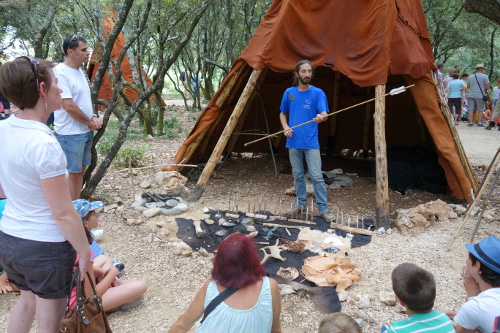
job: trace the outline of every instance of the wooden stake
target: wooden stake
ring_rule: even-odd
[[[272,223],[263,223],[262,225],[266,227],[276,227],[287,228],[304,229],[309,228],[311,227],[303,226],[295,226],[283,225]]]
[[[331,222],[330,227],[333,228],[344,231],[349,233],[353,233],[365,235],[369,235],[369,236],[373,235],[373,232],[368,230],[364,229],[355,228],[338,224],[339,223]]]
[[[307,221],[306,221],[299,219],[291,219],[291,218],[286,221],[294,223],[299,223],[315,225],[318,223]]]
[[[385,101],[384,96],[386,96],[385,91],[385,84],[375,86],[375,94],[376,98],[375,105],[374,121],[375,145],[376,167],[376,202],[377,206],[376,211],[376,222],[378,228],[383,227],[386,229],[390,228],[388,183],[387,162],[387,145],[385,135]]]
[[[257,86],[257,82],[262,72],[266,72],[268,70],[260,69],[253,71],[232,113],[229,118],[223,131],[206,165],[190,198],[191,201],[197,201],[204,192],[210,177],[219,161],[221,156],[234,129],[248,102],[249,98],[255,90]]]
[[[306,223],[308,221],[309,213],[309,207],[307,207],[306,212]],[[312,223],[312,220],[311,221]]]

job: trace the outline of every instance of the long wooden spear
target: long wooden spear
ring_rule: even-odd
[[[414,84],[407,86],[402,86],[398,88],[393,89],[388,93],[385,94],[365,101],[334,112],[328,114],[326,117],[332,116],[333,115],[364,104],[368,103],[377,99],[379,99],[389,95],[395,95],[401,93],[414,86]],[[265,136],[253,141],[245,143],[244,146],[248,146],[249,145],[268,138],[275,136],[284,132],[285,132],[285,130],[281,130],[281,131]],[[315,121],[311,120],[294,126],[289,129],[293,129],[304,125]]]

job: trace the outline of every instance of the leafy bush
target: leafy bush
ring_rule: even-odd
[[[144,152],[152,145],[149,144],[142,146],[122,147],[115,157],[113,161],[113,165],[117,167],[128,167],[130,162],[132,167],[139,167],[141,162],[144,158]]]
[[[173,139],[179,136],[182,132],[182,127],[180,121],[174,116],[168,119],[165,119],[164,124],[164,135],[169,139]]]

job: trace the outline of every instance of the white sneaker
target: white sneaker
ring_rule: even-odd
[[[93,229],[91,232],[92,235],[94,239],[95,240],[99,239],[103,234],[104,233],[103,229]]]

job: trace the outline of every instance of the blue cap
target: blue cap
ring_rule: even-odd
[[[477,258],[480,262],[488,267],[494,271],[500,274],[500,239],[494,236],[490,236],[477,244],[465,244],[466,249]]]
[[[88,215],[88,213],[94,210],[103,206],[103,203],[100,201],[89,202],[88,200],[84,199],[78,199],[73,201],[73,205],[74,205],[76,211],[79,213],[82,220]]]

